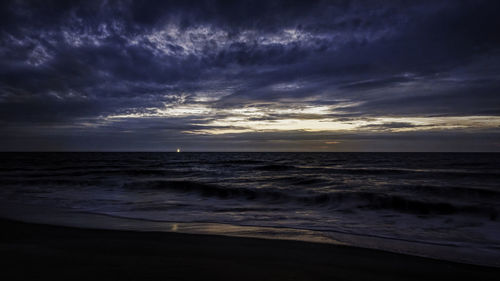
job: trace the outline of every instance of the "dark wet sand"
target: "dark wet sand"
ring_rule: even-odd
[[[500,276],[500,269],[454,263],[391,253],[381,251],[325,244],[290,241],[157,232],[141,232],[106,230],[96,230],[23,223],[0,219],[1,232],[0,236],[1,280],[197,280],[497,280]]]

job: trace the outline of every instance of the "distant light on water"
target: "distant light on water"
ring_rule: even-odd
[[[177,148],[176,152],[179,152],[177,153],[181,152],[180,148]]]

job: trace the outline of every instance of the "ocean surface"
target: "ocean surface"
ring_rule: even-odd
[[[446,248],[463,250],[463,257],[455,257],[459,261],[500,266],[500,154],[488,153],[182,153],[0,153],[0,200],[14,204],[28,204],[32,206],[64,208],[94,214],[133,219],[143,222],[212,223],[239,226],[273,227],[273,229],[313,231],[325,237],[352,236],[349,244],[374,238],[385,240],[378,248],[407,252],[404,247],[390,246],[402,241],[425,246],[423,255],[440,258],[439,249]]]

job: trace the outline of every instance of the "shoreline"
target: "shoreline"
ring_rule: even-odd
[[[483,250],[479,253],[477,248],[472,249],[451,245],[434,244],[403,240],[338,232],[324,232],[304,229],[258,226],[247,226],[219,223],[176,222],[168,221],[156,221],[137,219],[83,211],[76,209],[66,209],[27,204],[21,204],[0,200],[0,220],[15,221],[30,224],[81,229],[146,233],[152,232],[197,235],[208,235],[233,238],[243,238],[282,241],[294,241],[308,243],[319,243],[325,245],[343,245],[348,247],[393,253],[442,261],[496,268],[500,269],[497,253]]]
[[[358,280],[362,279],[375,280],[410,280],[460,278],[479,278],[479,280],[496,280],[500,274],[499,268],[457,263],[388,252],[349,246],[298,241],[223,236],[219,235],[193,234],[154,231],[146,232],[79,228],[20,222],[6,219],[0,219],[0,225],[4,230],[0,235],[1,244],[0,251],[7,280],[24,280],[28,278],[83,280],[145,280],[152,279],[185,280],[291,280]]]

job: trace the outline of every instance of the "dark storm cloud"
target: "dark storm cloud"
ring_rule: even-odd
[[[400,122],[389,122],[391,123],[375,124],[371,124],[363,126],[361,127],[364,128],[368,128],[372,129],[381,130],[397,128],[412,128],[418,126],[410,123]]]
[[[42,130],[50,130],[62,140],[74,135],[97,136],[103,143],[106,135],[121,134],[125,131],[139,142],[141,136],[164,140],[164,130],[173,143],[195,138],[207,140],[208,136],[191,132],[213,129],[245,129],[247,125],[238,123],[214,125],[214,121],[243,116],[248,121],[278,121],[283,119],[318,120],[325,118],[354,121],[386,116],[404,117],[500,115],[500,39],[497,35],[500,19],[496,14],[500,6],[496,1],[135,1],[1,1],[0,6],[0,124],[10,146],[19,138],[45,139],[49,143],[62,142],[42,134]],[[417,125],[403,121],[368,125],[359,129],[396,129],[399,124],[409,128]],[[300,112],[301,106],[310,107],[332,106],[331,113]],[[248,117],[231,109],[251,108],[263,114]],[[164,109],[180,107],[176,115],[158,112]],[[250,136],[246,133],[229,138],[235,142]],[[214,109],[210,116],[194,108]],[[262,139],[271,138],[271,132],[261,133]],[[290,130],[291,135],[304,135]],[[298,112],[286,112],[291,108]]]

